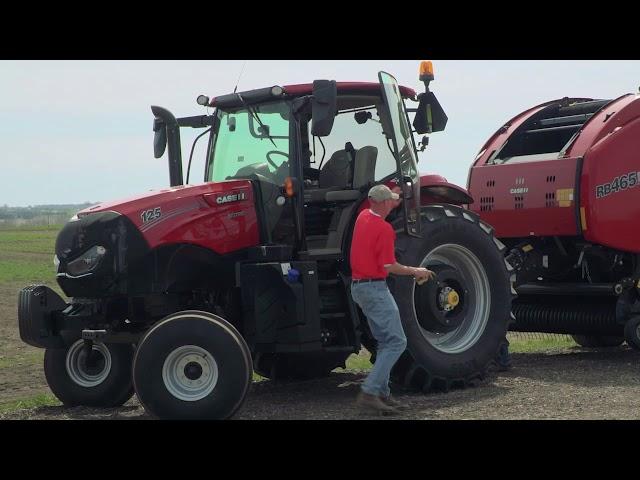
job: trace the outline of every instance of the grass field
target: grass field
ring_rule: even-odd
[[[30,227],[22,229],[0,229],[0,283],[35,282],[52,284],[54,280],[54,269],[53,262],[55,242],[56,237],[61,227],[56,225],[47,227]]]
[[[55,240],[61,225],[47,227],[29,227],[0,230],[0,413],[17,409],[60,404],[47,387],[42,368],[44,351],[25,344],[20,340],[17,327],[17,295],[21,288],[32,283],[46,284],[62,294],[55,281],[53,260]],[[531,336],[510,333],[511,352],[522,353],[564,349],[576,345],[568,336]],[[365,371],[370,369],[369,354],[365,350],[358,355],[352,355],[347,362],[347,369],[351,371]],[[254,380],[259,381],[263,378],[254,374]]]

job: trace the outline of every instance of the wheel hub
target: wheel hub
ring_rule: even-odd
[[[456,329],[463,320],[466,307],[464,300],[467,291],[464,287],[464,280],[452,266],[441,264],[432,264],[427,267],[437,275],[434,279],[420,286],[416,286],[416,310],[419,323],[425,329],[432,332],[445,333]]]
[[[460,300],[458,293],[451,287],[447,286],[440,291],[439,298],[440,307],[444,310],[448,312],[452,310],[459,304]]]
[[[196,380],[200,378],[203,374],[203,370],[202,366],[198,363],[194,362],[190,362],[185,366],[184,371],[185,376],[190,380]]]
[[[87,373],[91,375],[97,375],[104,370],[105,364],[105,357],[94,350],[90,354],[86,355],[83,351],[79,356],[79,361],[84,363],[84,368]]]
[[[435,349],[448,354],[456,354],[467,350],[477,343],[484,331],[489,320],[491,304],[491,286],[483,266],[479,259],[471,250],[459,244],[450,243],[437,246],[422,259],[421,266],[433,270],[437,277],[421,286],[414,282],[414,305],[416,317],[423,336]]]
[[[69,377],[76,384],[86,388],[94,387],[102,383],[108,376],[111,370],[112,361],[110,352],[106,346],[102,343],[94,343],[91,347],[90,353],[88,354],[83,340],[78,340],[71,346],[67,352],[65,364],[66,370]]]
[[[218,367],[217,363],[211,354],[201,347],[193,345],[186,345],[177,348],[168,354],[164,363],[162,373],[164,384],[168,391],[176,398],[186,401],[197,401],[209,395],[216,386],[218,379]]]

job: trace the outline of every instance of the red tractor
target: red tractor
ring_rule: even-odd
[[[19,295],[19,327],[23,341],[46,349],[44,367],[49,387],[65,405],[119,406],[135,392],[146,410],[158,418],[228,418],[241,407],[255,371],[268,378],[310,378],[328,374],[364,345],[375,356],[376,345],[363,314],[351,299],[349,255],[353,225],[359,211],[368,207],[367,192],[374,184],[400,185],[404,202],[389,218],[397,231],[397,261],[410,265],[423,265],[437,273],[437,279],[420,286],[407,276],[388,281],[400,309],[409,347],[392,372],[396,383],[425,390],[463,386],[483,378],[504,352],[512,298],[504,247],[477,215],[460,207],[470,200],[466,191],[432,175],[420,181],[414,135],[444,130],[447,118],[428,85],[434,76],[426,63],[421,76],[427,90],[421,94],[399,85],[392,76],[381,71],[378,84],[316,80],[313,84],[277,86],[214,97],[199,96],[198,104],[215,108],[212,114],[176,119],[168,110],[154,106],[155,158],[161,158],[167,145],[171,187],[122,201],[106,203],[79,212],[60,232],[56,242],[57,281],[70,300],[64,300],[45,286],[28,286]],[[206,128],[208,144],[202,185],[183,184],[180,128]],[[405,100],[418,101],[417,109],[406,109]],[[413,130],[407,113],[414,114]]]
[[[516,270],[514,279],[518,297],[514,304],[515,323],[512,330],[572,334],[577,342],[585,347],[616,346],[626,341],[631,346],[640,350],[640,158],[640,98],[633,93],[611,100],[598,100],[583,98],[565,98],[545,103],[527,110],[505,123],[482,147],[469,173],[468,188],[476,201],[470,208],[495,227],[497,236],[509,248],[507,259]]]

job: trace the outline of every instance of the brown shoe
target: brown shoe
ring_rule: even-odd
[[[360,407],[363,412],[379,414],[384,415],[391,415],[397,413],[397,409],[392,406],[385,404],[378,396],[365,393],[366,392],[361,391],[358,395],[356,400],[356,404]]]
[[[387,405],[397,409],[400,410],[405,410],[409,408],[408,405],[405,404],[399,401],[390,395],[391,396],[385,397],[379,397],[382,402]]]

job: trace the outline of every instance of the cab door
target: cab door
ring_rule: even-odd
[[[420,184],[416,153],[413,142],[412,131],[409,124],[403,100],[396,79],[391,75],[385,72],[378,72],[379,80],[384,101],[393,131],[390,132],[400,180],[403,194],[404,224],[406,234],[416,237],[421,237],[420,207]]]

